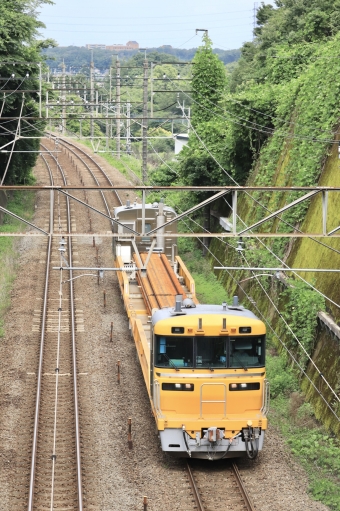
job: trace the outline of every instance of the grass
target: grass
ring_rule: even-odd
[[[327,432],[324,427],[317,422],[311,405],[305,401],[299,390],[299,383],[293,372],[286,366],[283,360],[270,349],[267,355],[267,375],[271,385],[271,411],[269,417],[270,423],[274,425],[282,434],[288,447],[306,471],[309,479],[309,492],[314,499],[328,506],[331,510],[340,511],[340,444],[339,440]]]
[[[121,172],[128,180],[135,179],[135,175],[140,180],[142,176],[141,169],[141,161],[132,156],[122,153],[119,159],[115,157],[112,153],[105,152],[98,154],[107,161],[111,165]],[[83,144],[89,148],[93,150],[93,148],[90,141],[81,139],[77,141]]]
[[[13,237],[1,236],[1,233],[18,232],[22,232],[25,227],[24,223],[9,215],[5,215],[2,226],[0,224],[0,258],[1,262],[0,283],[0,337],[4,336],[4,316],[10,304],[10,293],[12,285],[16,275],[16,264],[18,255],[15,249],[16,239]],[[16,191],[9,200],[7,205],[7,209],[19,216],[27,220],[32,219],[34,208],[34,200],[35,196],[33,192],[23,191]]]
[[[194,240],[186,238],[180,238],[178,241],[179,253],[195,281],[197,297],[200,303],[211,304],[222,304],[222,302],[226,301],[230,303],[231,301],[227,296],[224,287],[218,282],[217,278],[213,272],[208,258],[203,257],[202,251],[197,248]]]

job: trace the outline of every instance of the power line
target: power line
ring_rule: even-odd
[[[227,111],[226,113],[230,115],[231,119],[221,114],[215,110],[211,110],[204,105],[200,103],[187,94],[188,91],[184,91],[178,87],[176,92],[181,92],[187,96],[194,103],[205,110],[211,112],[222,119],[230,122],[237,125],[242,126],[250,130],[257,131],[269,135],[273,135],[281,137],[288,139],[305,140],[313,142],[317,142],[325,144],[338,144],[339,140],[329,139],[324,139],[312,137],[296,135],[291,135],[287,132],[283,133],[274,128],[270,128],[266,126],[248,120],[248,119],[238,116],[235,114]],[[174,85],[176,84],[168,77],[166,78]],[[232,119],[234,118],[245,122],[238,122]],[[203,95],[194,89],[193,90],[203,97]],[[208,101],[216,107],[214,103],[209,100]],[[244,124],[246,123],[250,125]]]

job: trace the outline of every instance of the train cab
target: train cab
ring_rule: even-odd
[[[157,242],[152,252],[164,253],[169,260],[174,258],[177,247],[177,237],[166,237],[166,233],[172,235],[177,233],[177,222],[169,223],[176,218],[176,213],[173,208],[157,202],[146,204],[143,212],[142,204],[135,202],[131,205],[129,200],[126,205],[115,208],[113,218],[123,225],[113,224],[112,228],[114,233],[118,234],[129,234],[133,235],[133,231],[144,234],[135,238],[137,248],[140,253],[148,252],[152,242],[152,237],[147,234],[157,227],[161,228],[157,231],[156,238]],[[123,236],[113,237],[113,252],[115,257],[120,256],[124,263],[130,263],[132,259],[133,248],[130,237]],[[167,224],[164,228],[161,225]],[[143,222],[145,227],[143,232]]]

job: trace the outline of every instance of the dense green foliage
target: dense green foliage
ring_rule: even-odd
[[[195,281],[196,295],[200,303],[213,304],[221,304],[225,301],[230,303],[231,299],[227,295],[223,286],[218,282],[217,278],[211,270],[210,261],[203,257],[201,251],[197,249],[196,245],[194,240],[187,238],[179,238],[178,243],[179,253],[187,266]],[[180,228],[185,230],[185,224]]]
[[[49,0],[2,0],[0,4],[0,44],[1,74],[0,82],[3,91],[14,91],[3,93],[1,99],[2,117],[37,116],[39,112],[37,106],[39,86],[38,80],[39,74],[39,62],[41,62],[41,50],[52,42],[50,41],[37,41],[38,29],[44,26],[37,18],[36,8],[45,3],[53,3]],[[5,184],[22,183],[27,183],[27,179],[36,159],[36,153],[28,152],[39,149],[39,139],[19,139],[15,145],[15,153],[10,157],[8,153],[0,153],[0,180],[7,168]],[[14,140],[15,134],[35,137],[41,135],[44,124],[33,120],[29,122],[22,122],[19,128],[17,120],[10,120],[0,126],[1,146]],[[25,97],[16,90],[33,90],[38,91],[33,93],[25,93]],[[11,144],[6,148],[11,150]]]
[[[194,104],[191,119],[191,123],[196,128],[198,124],[210,121],[214,116],[214,110],[211,105],[218,106],[222,99],[226,82],[226,75],[224,67],[222,63],[212,51],[212,42],[206,34],[203,38],[204,44],[198,50],[193,60],[192,97]]]
[[[255,184],[272,184],[280,166],[284,165],[284,184],[311,185],[316,183],[338,120],[339,74],[339,63],[340,37],[338,33],[339,6],[336,2],[303,0],[299,2],[278,0],[275,7],[263,4],[257,12],[258,23],[253,42],[245,43],[241,51],[241,58],[231,73],[224,74],[215,59],[209,41],[205,42],[195,55],[192,88],[192,123],[195,131],[191,133],[189,146],[180,157],[181,178],[188,184],[206,184],[210,182],[227,184],[235,181],[243,185],[251,174]],[[287,213],[283,218],[294,225],[303,219],[307,204],[303,204]],[[294,196],[284,199],[277,195],[275,204],[265,200],[266,206],[274,207],[283,200],[292,200]],[[257,217],[264,217],[265,210],[257,207]],[[289,158],[283,161],[283,155],[289,151]]]
[[[269,417],[270,422],[280,431],[294,456],[301,462],[309,477],[309,490],[314,499],[322,502],[335,511],[340,511],[340,444],[338,440],[328,433],[315,419],[311,405],[305,402],[302,394],[298,392],[299,382],[292,371],[286,367],[281,358],[274,354],[266,357],[267,375],[271,384],[271,411]]]
[[[49,48],[43,52],[47,60],[47,65],[52,69],[59,69],[64,60],[66,67],[78,70],[88,66],[91,58],[91,51],[84,47],[69,46],[67,47],[61,47]],[[178,49],[165,46],[157,48],[148,48],[147,56],[149,61],[159,61],[155,55],[160,55],[163,62],[180,60],[181,61],[191,61],[197,52],[197,47],[189,50],[183,49]],[[93,55],[96,68],[103,72],[109,68],[112,60],[112,51],[108,50],[94,49]],[[240,49],[228,50],[214,49],[212,53],[216,54],[223,63],[228,64],[237,61],[240,56]],[[122,50],[117,52],[121,60],[125,61],[129,60],[133,57],[139,55],[144,59],[144,52],[138,54],[138,50]]]

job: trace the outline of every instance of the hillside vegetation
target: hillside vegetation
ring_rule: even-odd
[[[44,51],[44,56],[46,57],[48,66],[53,69],[61,69],[61,64],[64,62],[67,68],[71,67],[76,70],[88,67],[91,57],[91,51],[84,47],[69,46],[67,47],[60,47],[50,48]],[[168,46],[164,46],[157,48],[148,48],[147,54],[149,61],[157,61],[156,53],[162,55],[162,61],[191,61],[196,53],[197,48],[187,49],[179,49]],[[104,71],[108,69],[112,62],[112,50],[93,49],[93,56],[95,65],[99,70]],[[224,64],[229,64],[238,60],[240,56],[240,49],[230,50],[222,50],[217,48],[213,50]],[[117,52],[120,60],[126,61],[139,54],[138,50],[121,50]],[[144,56],[143,52],[139,55]]]

